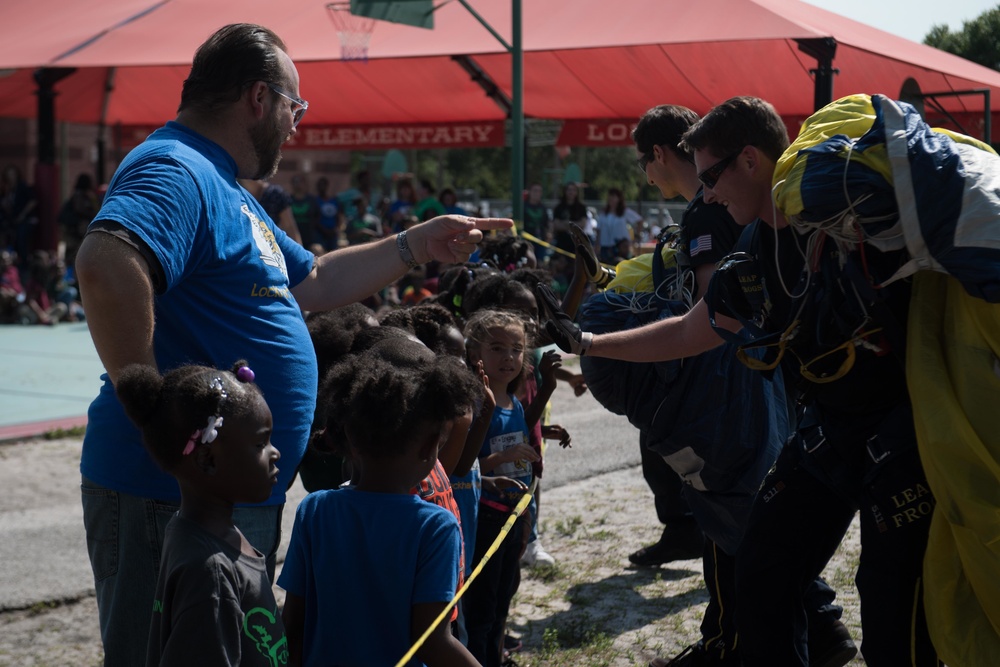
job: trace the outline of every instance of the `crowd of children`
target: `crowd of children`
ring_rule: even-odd
[[[298,473],[309,494],[298,506],[286,560],[276,583],[287,592],[283,609],[277,609],[262,558],[232,524],[234,504],[260,501],[275,481],[277,453],[270,444],[271,417],[247,360],[226,371],[188,365],[161,376],[152,367],[132,366],[121,377],[116,390],[156,461],[179,480],[183,501],[167,532],[148,651],[148,665],[180,664],[184,658],[197,664],[395,665],[416,645],[407,665],[513,665],[509,649],[518,642],[506,633],[507,614],[524,567],[555,563],[538,540],[538,483],[543,470],[543,437],[570,446],[569,433],[542,418],[558,378],[572,383],[578,394],[587,389],[581,377],[562,368],[555,351],[543,352],[537,325],[539,314],[531,287],[549,277],[524,256],[525,244],[512,236],[486,242],[479,262],[444,268],[437,293],[412,306],[374,312],[359,303],[306,317],[320,371],[313,440]],[[532,491],[530,507],[515,517],[519,500]]]

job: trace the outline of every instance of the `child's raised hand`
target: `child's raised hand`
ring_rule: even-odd
[[[495,396],[490,387],[489,379],[484,370],[483,362],[481,360],[476,363],[476,372],[480,380],[483,384],[484,389],[482,410],[480,411],[480,415],[486,417],[491,416],[496,406],[496,401]]]
[[[511,462],[521,460],[526,460],[530,462],[538,462],[541,458],[539,455],[530,445],[524,443],[520,443],[504,450],[501,454],[504,462]]]
[[[539,363],[539,371],[542,377],[543,385],[551,386],[555,379],[555,371],[560,368],[562,359],[556,350],[549,350],[543,354]]]
[[[571,447],[571,436],[565,428],[557,424],[551,424],[542,426],[542,436],[544,439],[559,440],[559,445],[564,448]]]
[[[587,392],[588,388],[586,381],[582,373],[573,374],[569,381],[568,381],[574,392],[574,395],[578,397]]]

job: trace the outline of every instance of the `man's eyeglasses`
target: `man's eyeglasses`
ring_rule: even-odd
[[[866,339],[882,332],[881,328],[858,332],[852,338],[838,346],[819,355],[808,361],[803,361],[794,351],[787,347],[787,342],[795,336],[800,322],[796,320],[780,335],[738,347],[736,356],[738,360],[752,370],[773,370],[780,363],[786,350],[791,351],[800,364],[799,371],[804,378],[813,383],[822,384],[833,382],[842,378],[853,368],[856,358],[856,347],[863,346],[877,352],[884,349]],[[765,354],[763,359],[747,354],[754,350],[763,350]]]
[[[722,159],[698,174],[699,181],[707,188],[714,189],[720,177],[727,167],[741,154],[743,149],[741,149]]]
[[[296,97],[272,83],[267,83],[268,88],[273,92],[287,99],[292,103],[291,108],[293,116],[293,127],[296,127],[302,119],[309,105],[307,101]]]
[[[654,157],[653,154],[645,153],[640,157],[636,159],[636,161],[638,167],[643,174],[644,178],[646,175],[646,171],[648,163],[652,161]]]

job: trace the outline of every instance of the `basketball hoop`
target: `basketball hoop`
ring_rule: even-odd
[[[328,12],[337,32],[341,47],[341,60],[367,62],[370,39],[376,23],[375,19],[363,16],[356,15],[351,12],[351,2],[334,2],[326,5]]]

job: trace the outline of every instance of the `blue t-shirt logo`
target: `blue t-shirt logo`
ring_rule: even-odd
[[[250,210],[244,203],[241,207],[241,212],[249,218],[250,225],[254,240],[260,252],[260,259],[266,264],[278,268],[287,280],[288,275],[283,254],[278,246],[274,235],[270,228]]]

